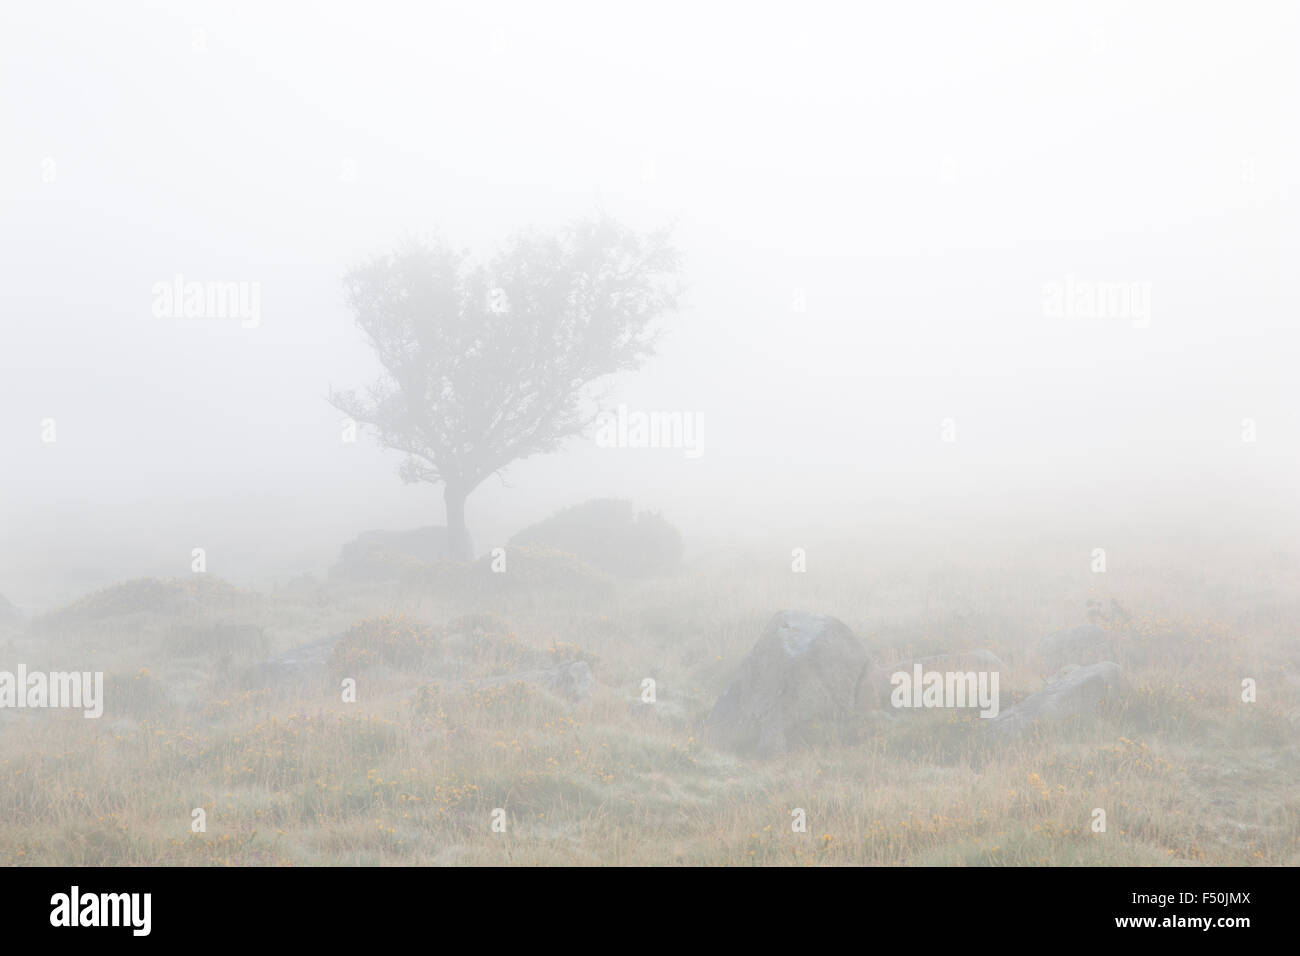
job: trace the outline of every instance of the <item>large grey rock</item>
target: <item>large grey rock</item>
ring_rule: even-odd
[[[807,742],[808,733],[814,724],[851,714],[875,695],[873,667],[866,649],[847,626],[832,616],[802,611],[782,611],[774,616],[705,721],[704,733],[713,744],[740,751],[754,751],[763,755],[779,754]]]
[[[1086,624],[1046,635],[1039,641],[1039,651],[1050,672],[1071,664],[1079,665],[1092,664],[1114,659],[1114,649],[1110,633],[1096,624]]]
[[[1103,701],[1122,697],[1130,687],[1117,663],[1106,661],[1084,666],[1072,666],[1056,676],[1042,689],[989,721],[992,730],[999,735],[1017,737],[1027,732],[1033,725],[1042,720],[1063,718],[1092,712]]]

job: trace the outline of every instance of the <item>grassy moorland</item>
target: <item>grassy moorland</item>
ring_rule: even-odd
[[[617,864],[1288,865],[1300,864],[1300,643],[1300,584],[1296,551],[1254,541],[1216,542],[1211,562],[1182,545],[1129,547],[1121,571],[1093,575],[1076,549],[1045,537],[1025,547],[952,547],[952,542],[811,548],[807,574],[791,573],[788,546],[733,546],[693,552],[677,575],[637,581],[613,581],[562,555],[532,552],[498,580],[459,568],[408,568],[394,584],[349,584],[309,576],[277,588],[239,589],[209,576],[127,582],[0,631],[0,668],[106,671],[106,713],[95,721],[67,711],[0,711],[0,863],[41,865]],[[765,760],[708,747],[697,727],[773,612],[790,606],[834,614],[854,629],[881,664],[939,651],[987,648],[1005,661],[1002,708],[1040,688],[1046,675],[1035,646],[1042,633],[1081,622],[1089,599],[1123,611],[1105,619],[1133,692],[1120,706],[997,746],[970,712],[867,713],[845,724],[823,747]],[[531,684],[474,680],[584,658],[597,678],[593,696],[577,704]],[[342,634],[324,677],[287,681],[259,679],[255,665],[294,646]],[[1241,702],[1241,680],[1257,681],[1258,702]],[[1108,814],[1105,834],[1090,829],[1094,807]],[[357,680],[357,701],[342,700],[343,677]],[[640,700],[644,679],[655,680],[656,703]],[[807,832],[791,832],[795,809],[806,812]],[[190,828],[195,808],[206,811],[205,833]],[[504,809],[505,833],[492,828],[497,808]]]

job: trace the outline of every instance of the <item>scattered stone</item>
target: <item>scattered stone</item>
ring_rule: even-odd
[[[1045,719],[1056,719],[1092,712],[1101,701],[1116,699],[1127,691],[1129,685],[1117,663],[1105,661],[1085,666],[1071,666],[1055,677],[1041,690],[988,721],[991,731],[1009,737],[1019,737],[1039,721]]]

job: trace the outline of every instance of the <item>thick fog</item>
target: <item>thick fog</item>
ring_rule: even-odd
[[[1293,537],[1298,468],[1296,237],[1297,10],[1287,5],[1082,4],[816,6],[646,5],[635,14],[603,4],[66,5],[8,4],[0,17],[0,289],[0,593],[35,611],[132,575],[183,575],[201,545],[214,575],[253,584],[325,567],[357,531],[443,523],[439,489],[399,482],[400,458],[365,435],[345,443],[330,389],[365,387],[379,369],[343,298],[343,275],[409,236],[441,236],[483,258],[518,229],[552,230],[601,210],[639,231],[671,226],[689,289],[646,367],[608,382],[608,408],[683,413],[699,424],[698,450],[602,448],[592,435],[512,466],[469,497],[468,523],[480,552],[561,507],[595,497],[622,497],[667,515],[697,550],[719,541],[826,535],[889,524],[906,529],[982,520],[1020,534],[1066,526],[1081,531],[1139,525],[1254,527]],[[202,320],[156,314],[157,288],[182,281],[243,283],[257,314]]]

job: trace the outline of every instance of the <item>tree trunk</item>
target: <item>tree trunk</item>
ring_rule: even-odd
[[[459,485],[448,483],[444,489],[448,551],[450,559],[458,561],[471,561],[474,557],[472,547],[465,523],[465,505],[467,494]]]

